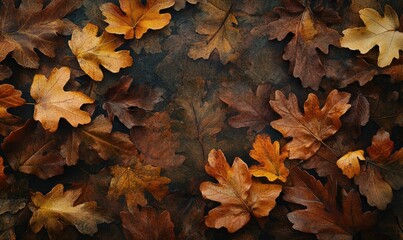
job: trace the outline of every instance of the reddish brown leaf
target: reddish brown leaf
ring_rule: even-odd
[[[12,85],[6,84],[2,84],[0,87],[0,135],[7,136],[15,127],[20,122],[20,118],[13,115],[7,112],[8,108],[22,106],[26,101],[20,96],[22,95],[21,91],[15,89]]]
[[[390,134],[381,128],[373,137],[372,140],[372,144],[371,146],[367,148],[367,152],[372,161],[381,162],[379,163],[385,162],[392,152],[394,147],[394,144],[392,140],[390,140]]]
[[[4,166],[4,161],[2,157],[0,155],[0,183],[6,179],[7,177],[4,172],[5,167]]]

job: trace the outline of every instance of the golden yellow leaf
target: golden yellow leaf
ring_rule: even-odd
[[[111,72],[115,73],[119,72],[121,68],[125,68],[130,66],[133,64],[133,60],[128,50],[115,51],[115,49],[122,45],[123,41],[116,36],[105,32],[99,37],[97,37],[98,30],[98,26],[88,23],[82,30],[78,29],[73,31],[72,38],[68,43],[73,53],[76,57],[82,70],[94,80],[99,81],[103,80],[103,74],[99,65],[101,65]]]
[[[64,87],[70,78],[70,69],[66,67],[59,68],[61,69],[54,68],[50,74],[48,79],[43,74],[36,74],[34,77],[30,92],[32,97],[36,102],[34,110],[34,119],[41,122],[44,128],[49,131],[54,132],[57,130],[60,118],[66,119],[72,126],[76,127],[80,124],[86,124],[91,121],[91,117],[87,112],[80,110],[81,105],[92,103],[95,101],[81,92],[64,91],[63,87]]]
[[[278,179],[284,182],[286,182],[289,171],[284,165],[284,161],[288,156],[288,152],[284,151],[280,153],[280,145],[278,141],[271,142],[270,136],[266,135],[258,135],[255,140],[253,144],[253,148],[250,152],[249,155],[254,159],[260,163],[260,165],[251,167],[250,171],[254,177],[266,177],[270,181],[274,181]]]
[[[395,58],[399,58],[399,50],[403,50],[403,32],[398,31],[400,25],[398,16],[391,6],[387,5],[386,4],[383,17],[375,10],[370,8],[366,8],[359,11],[360,17],[363,21],[366,27],[360,27],[348,29],[343,31],[344,36],[340,40],[341,46],[354,50],[359,50],[362,55],[366,53],[378,44],[379,48],[378,67],[384,67],[390,65],[394,57]]]
[[[344,175],[351,179],[351,178],[360,173],[360,167],[359,160],[365,160],[364,154],[364,150],[355,150],[357,151],[353,151],[349,152],[343,156],[339,159],[338,159],[336,163],[338,167],[342,170]]]
[[[124,39],[132,39],[135,37],[139,39],[150,29],[154,30],[161,29],[170,23],[171,15],[168,13],[159,14],[160,11],[171,7],[175,4],[175,0],[147,0],[145,6],[138,0],[119,0],[120,8],[112,3],[103,4],[100,8],[106,19],[105,21],[110,25],[105,28],[106,32],[117,34],[124,34]]]

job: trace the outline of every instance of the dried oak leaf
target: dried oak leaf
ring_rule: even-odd
[[[238,114],[229,118],[228,121],[229,125],[235,128],[249,127],[249,131],[261,132],[266,126],[268,126],[273,118],[273,113],[268,106],[271,91],[272,87],[268,84],[263,84],[258,86],[255,94],[251,89],[244,86],[239,86],[239,84],[223,83],[223,84],[219,92],[219,97],[220,99],[238,112]]]
[[[106,18],[105,21],[110,25],[105,28],[106,32],[117,34],[124,34],[124,39],[134,39],[132,38],[140,39],[149,29],[156,30],[161,29],[170,23],[171,17],[170,13],[165,13],[161,14],[160,11],[171,7],[175,4],[175,0],[147,0],[144,6],[141,1],[123,0],[119,0],[120,8],[112,3],[107,3],[100,6],[102,13]]]
[[[164,93],[162,89],[153,89],[145,85],[140,85],[135,87],[135,89],[129,90],[132,82],[133,78],[129,76],[123,76],[120,80],[118,84],[109,88],[105,95],[105,101],[102,106],[107,112],[109,117],[111,121],[116,117],[128,128],[130,129],[134,126],[144,125],[143,121],[139,115],[145,115],[140,111],[135,110],[140,110],[149,111],[153,110],[155,105],[163,100],[161,97]]]
[[[70,69],[66,67],[59,68],[61,69],[54,68],[52,72],[50,73],[49,78],[41,74],[36,74],[32,82],[30,93],[32,97],[36,102],[34,110],[34,119],[40,121],[45,129],[51,132],[55,132],[57,130],[60,118],[66,119],[72,126],[76,127],[80,124],[88,124],[91,120],[90,114],[80,109],[83,104],[93,103],[95,101],[81,92],[64,91],[64,87],[70,78]]]
[[[205,169],[208,174],[216,179],[219,183],[203,182],[200,186],[200,190],[204,198],[215,201],[220,202],[221,205],[209,211],[208,215],[205,219],[206,226],[216,228],[225,227],[231,233],[235,232],[247,224],[252,215],[259,218],[267,216],[274,207],[276,203],[276,199],[279,195],[282,189],[282,185],[272,184],[263,184],[256,181],[252,181],[252,176],[248,169],[248,167],[240,158],[236,158],[231,168],[221,150],[211,150]]]
[[[278,20],[270,22],[264,30],[267,31],[270,40],[275,39],[282,41],[290,32],[294,35],[291,41],[287,45],[282,59],[290,61],[290,70],[292,70],[294,76],[300,78],[302,83],[303,87],[310,87],[315,90],[318,89],[322,78],[325,74],[325,69],[317,51],[317,49],[326,54],[330,45],[339,46],[339,33],[335,30],[327,27],[327,23],[333,24],[338,22],[340,18],[334,10],[321,7],[317,7],[313,9],[309,6],[309,2],[305,5],[301,4],[300,1],[295,0],[291,1],[284,1],[285,7],[278,7],[273,10],[281,17]]]
[[[115,49],[122,45],[123,41],[119,38],[109,33],[105,32],[99,37],[97,37],[98,31],[98,26],[88,23],[82,30],[78,29],[73,31],[71,40],[67,41],[73,53],[76,57],[82,70],[91,77],[94,81],[101,81],[104,76],[99,65],[101,65],[111,72],[115,73],[119,72],[121,68],[132,66],[133,60],[130,55],[130,51],[126,50],[115,51]]]
[[[180,144],[177,133],[173,133],[171,129],[171,120],[169,115],[165,112],[155,114],[145,121],[144,127],[136,127],[131,129],[130,138],[140,152],[140,160],[143,164],[147,164],[164,168],[173,167],[181,165],[185,159],[184,156],[176,154],[176,150],[179,148]]]
[[[297,97],[292,92],[287,100],[282,91],[276,91],[275,96],[275,100],[270,100],[270,106],[283,118],[271,122],[271,126],[283,134],[284,137],[293,137],[292,141],[288,143],[284,146],[284,150],[289,151],[289,158],[306,160],[316,153],[324,140],[336,133],[342,124],[339,118],[350,108],[349,99],[351,94],[344,92],[339,92],[335,89],[329,93],[325,103],[320,110],[318,97],[314,94],[309,94],[307,99],[304,104],[304,113],[302,114],[299,109]]]
[[[65,159],[59,154],[59,147],[60,141],[57,136],[44,130],[40,124],[30,119],[23,127],[12,132],[9,136],[5,138],[1,146],[4,153],[4,156],[14,170],[29,174],[33,174],[42,179],[46,179],[63,173],[63,165],[65,165]]]
[[[170,217],[170,213],[166,210],[158,214],[155,209],[149,207],[145,207],[140,210],[136,209],[131,213],[123,210],[120,214],[122,221],[122,226],[127,239],[164,240],[175,240],[174,230],[173,232],[174,226]]]
[[[252,166],[250,169],[251,174],[256,177],[266,177],[270,181],[274,181],[278,179],[284,182],[286,182],[289,171],[284,165],[284,161],[288,156],[288,152],[284,151],[280,152],[280,145],[278,141],[272,142],[269,135],[257,135],[257,136],[253,144],[253,148],[250,152],[249,155],[261,164],[257,166]]]
[[[341,209],[337,204],[336,198],[337,190],[337,185],[332,181],[328,181],[325,186],[319,181],[305,171],[294,168],[294,170],[290,175],[294,187],[284,187],[284,200],[305,206],[306,209],[294,211],[286,215],[293,224],[293,228],[300,231],[310,233],[314,233],[318,239],[325,240],[332,240],[336,239],[351,240],[356,233],[370,228],[376,224],[376,216],[375,212],[362,212],[360,195],[353,190],[348,193],[343,189],[341,202],[342,202]]]
[[[122,166],[116,165],[111,167],[111,170],[113,177],[111,181],[107,197],[110,199],[117,199],[121,196],[125,196],[126,201],[129,211],[133,213],[137,206],[138,205],[145,206],[148,202],[144,195],[146,191],[152,194],[159,202],[165,197],[168,192],[168,185],[171,181],[169,178],[160,176],[161,168],[148,165],[144,165],[139,162],[135,162],[130,166]]]
[[[83,0],[73,0],[69,1],[59,0],[53,0],[43,9],[43,0],[22,0],[19,8],[15,8],[15,0],[2,0],[3,5],[0,9],[0,43],[0,61],[2,61],[8,54],[12,52],[12,56],[21,66],[29,68],[39,68],[39,58],[34,49],[36,49],[45,55],[51,57],[55,57],[55,50],[58,46],[57,41],[59,38],[58,34],[63,34],[67,26],[66,19],[60,20],[68,14],[81,6]]]
[[[363,150],[355,150],[357,151],[352,151],[347,153],[337,160],[336,165],[342,170],[344,175],[345,175],[350,179],[359,174],[360,172],[360,165],[359,160],[364,161],[365,161],[364,152]]]
[[[62,184],[57,184],[51,191],[44,196],[42,193],[38,192],[34,193],[31,198],[32,202],[29,207],[33,214],[29,222],[30,227],[34,233],[38,233],[44,226],[47,229],[49,233],[54,233],[62,231],[64,227],[64,224],[74,225],[80,233],[92,235],[97,232],[97,224],[106,222],[110,222],[109,218],[101,214],[96,211],[97,203],[94,201],[87,202],[74,206],[74,202],[78,199],[81,194],[81,189],[73,190],[68,190],[64,192]]]
[[[186,3],[195,4],[200,3],[198,2],[202,3],[206,3],[207,0],[175,0],[175,3],[174,8],[177,12],[178,11],[185,8],[186,4]]]
[[[22,95],[21,91],[15,89],[12,85],[8,84],[1,84],[0,87],[0,135],[6,136],[16,127],[13,127],[20,122],[20,118],[13,115],[7,112],[7,108],[22,106],[26,101],[20,96]]]
[[[343,31],[344,36],[340,40],[341,46],[354,50],[358,50],[363,54],[367,53],[370,50],[377,45],[379,48],[378,67],[385,67],[391,64],[393,58],[399,58],[399,50],[403,50],[403,32],[398,32],[400,24],[398,16],[391,6],[385,5],[383,18],[376,10],[370,8],[366,8],[359,11],[360,17],[366,26],[367,27],[360,27],[348,29]]]
[[[93,123],[72,129],[70,133],[66,135],[67,139],[61,147],[61,153],[66,159],[67,165],[75,165],[80,157],[79,150],[82,147],[88,150],[93,148],[103,160],[114,160],[120,163],[125,163],[130,161],[134,157],[138,155],[134,144],[130,140],[128,135],[120,132],[112,132],[112,123],[107,118],[102,115],[100,115],[91,122]]]
[[[194,60],[200,58],[207,59],[216,48],[219,53],[222,64],[226,64],[230,61],[235,62],[239,55],[239,49],[242,41],[242,36],[237,28],[238,22],[232,11],[232,0],[209,0],[204,4],[198,4],[202,12],[196,16],[196,20],[197,24],[196,31],[198,34],[207,35],[204,40],[193,44],[189,49],[188,56]]]

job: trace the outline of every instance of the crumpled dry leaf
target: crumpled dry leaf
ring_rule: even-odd
[[[242,37],[236,26],[238,25],[238,21],[231,11],[232,9],[232,0],[209,0],[204,4],[200,4],[198,5],[202,11],[202,13],[196,16],[197,25],[196,32],[202,35],[206,35],[205,40],[192,44],[187,55],[193,59],[203,58],[204,59],[208,59],[211,54],[215,49],[219,52],[221,63],[226,64],[230,61],[235,62],[239,55],[239,49],[241,45]]]
[[[135,37],[139,40],[149,29],[156,30],[161,29],[170,23],[171,15],[168,13],[160,14],[160,11],[171,7],[175,4],[175,0],[147,0],[146,4],[142,5],[142,1],[124,0],[119,0],[120,8],[112,3],[103,4],[100,8],[106,19],[105,21],[110,25],[105,28],[106,32],[117,34],[125,34],[124,39],[131,39]]]
[[[345,155],[338,159],[336,163],[338,167],[342,170],[344,175],[345,175],[350,179],[356,175],[360,174],[360,165],[359,160],[364,161],[365,161],[364,152],[363,150],[357,150],[355,151],[349,152],[345,154]]]
[[[375,10],[370,8],[366,8],[359,11],[360,17],[366,26],[367,27],[360,27],[349,29],[343,31],[344,36],[340,40],[341,46],[354,50],[358,50],[363,54],[367,53],[370,50],[377,45],[379,48],[378,67],[385,67],[391,64],[393,58],[399,58],[399,50],[403,50],[403,32],[398,31],[400,25],[398,16],[391,6],[385,4],[384,13],[384,18]]]
[[[91,77],[94,81],[101,81],[104,76],[99,65],[101,65],[111,72],[115,73],[119,72],[121,68],[132,66],[133,60],[130,55],[130,51],[126,50],[115,51],[115,49],[122,45],[123,41],[119,38],[109,33],[105,32],[99,37],[97,37],[98,31],[98,26],[88,23],[82,30],[78,29],[73,31],[71,40],[67,41],[73,53],[76,57],[82,70]]]
[[[96,201],[87,202],[74,206],[74,203],[81,194],[81,189],[73,190],[68,190],[64,192],[62,184],[58,184],[48,193],[45,196],[39,192],[34,193],[31,198],[32,202],[30,205],[30,209],[33,213],[31,218],[29,224],[33,232],[38,233],[44,226],[48,231],[49,233],[58,232],[64,229],[64,224],[74,225],[80,233],[92,235],[97,232],[97,224],[110,222],[109,218],[100,214],[96,211],[97,205]]]
[[[221,150],[211,150],[205,170],[208,174],[216,179],[219,183],[203,182],[200,186],[200,190],[204,198],[215,201],[220,202],[221,205],[209,211],[208,215],[205,220],[205,224],[209,227],[218,228],[225,227],[231,233],[235,232],[248,223],[252,215],[259,218],[267,216],[274,207],[276,203],[276,199],[279,195],[282,189],[282,185],[272,184],[263,184],[256,181],[252,181],[252,176],[248,169],[248,167],[240,158],[236,158],[231,168]]]
[[[7,136],[15,127],[20,122],[20,118],[13,115],[7,112],[8,108],[21,106],[26,102],[22,97],[21,99],[22,92],[15,89],[12,85],[6,84],[1,84],[0,87],[0,135]]]
[[[36,102],[34,112],[34,119],[40,121],[45,129],[51,132],[55,132],[57,130],[60,118],[66,119],[72,126],[76,127],[80,124],[88,124],[91,120],[90,114],[80,109],[83,104],[93,103],[95,101],[81,92],[64,91],[64,87],[70,78],[70,69],[66,67],[59,68],[61,69],[54,68],[47,79],[43,74],[36,74],[33,80],[30,93],[32,97]]]
[[[280,152],[280,145],[278,141],[272,142],[269,135],[257,135],[257,136],[253,144],[253,148],[250,152],[249,155],[254,159],[260,163],[260,165],[255,165],[250,168],[251,174],[256,177],[266,177],[270,181],[274,181],[278,179],[282,181],[282,182],[286,182],[289,171],[284,165],[284,161],[288,156],[288,152],[284,151]]]
[[[55,57],[55,50],[58,46],[57,42],[58,34],[63,34],[67,26],[65,19],[61,20],[68,14],[81,6],[83,0],[69,0],[71,1],[58,0],[46,1],[50,3],[43,9],[43,0],[22,0],[19,8],[15,8],[15,0],[2,0],[3,5],[0,9],[0,36],[0,62],[12,51],[12,56],[21,66],[29,68],[39,68],[39,58],[35,49],[47,56],[51,57]]]
[[[284,150],[289,151],[289,158],[306,160],[316,153],[324,140],[336,133],[342,124],[339,118],[350,108],[349,99],[351,94],[344,92],[339,92],[335,89],[329,93],[329,94],[323,107],[320,110],[318,97],[314,94],[309,94],[307,99],[304,104],[304,114],[300,111],[297,98],[294,94],[290,94],[288,100],[282,92],[276,91],[274,100],[270,100],[270,106],[283,118],[271,122],[271,126],[282,133],[284,137],[293,137],[292,141],[288,143],[284,146]]]

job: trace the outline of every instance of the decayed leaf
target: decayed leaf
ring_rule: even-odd
[[[360,17],[366,26],[367,27],[361,27],[349,29],[343,31],[344,36],[340,40],[341,46],[354,50],[358,50],[363,54],[367,53],[370,50],[377,45],[379,48],[378,67],[385,67],[391,64],[393,58],[399,58],[399,50],[403,50],[403,33],[398,31],[400,25],[398,16],[391,6],[385,4],[384,14],[384,18],[375,10],[370,8],[366,8],[359,11]]]
[[[174,8],[177,12],[178,11],[185,8],[186,4],[186,2],[192,4],[196,4],[200,2],[203,3],[204,3],[208,0],[175,0],[175,3]]]
[[[102,115],[100,115],[90,124],[82,126],[72,130],[67,136],[67,140],[61,147],[61,153],[66,159],[67,165],[75,165],[80,157],[79,152],[80,147],[84,147],[87,151],[90,149],[94,149],[103,160],[114,160],[120,163],[129,162],[133,157],[137,156],[137,152],[135,146],[130,140],[128,135],[118,132],[112,132],[112,124],[107,118]]]
[[[161,177],[160,174],[161,169],[158,167],[154,167],[150,165],[143,165],[139,162],[132,164],[135,166],[120,166],[116,165],[111,167],[112,176],[113,175],[107,197],[110,199],[117,199],[121,196],[125,196],[126,201],[129,211],[133,213],[137,207],[137,205],[144,206],[147,204],[147,200],[144,195],[146,191],[150,193],[160,202],[168,192],[168,184],[170,183],[170,179],[166,177]]]
[[[32,195],[32,204],[30,204],[30,208],[33,213],[29,223],[31,228],[34,233],[38,233],[44,226],[47,229],[49,233],[59,232],[64,229],[64,224],[74,225],[80,233],[92,235],[97,231],[97,224],[111,221],[107,217],[103,216],[100,213],[96,212],[97,204],[95,201],[87,202],[74,206],[74,203],[81,194],[81,189],[73,190],[68,190],[64,192],[62,184],[58,184],[48,193],[44,196],[41,192],[37,192]]]
[[[204,4],[198,4],[203,13],[196,16],[196,20],[198,24],[196,28],[196,32],[203,35],[207,35],[205,40],[192,44],[187,55],[193,59],[203,58],[204,59],[208,59],[211,54],[216,48],[220,55],[220,59],[223,64],[227,64],[229,61],[234,62],[238,57],[242,37],[239,31],[235,26],[238,25],[238,21],[231,11],[232,9],[232,0],[209,0]]]
[[[323,107],[319,109],[319,101],[317,96],[313,94],[309,94],[307,99],[304,104],[304,114],[301,113],[298,105],[297,98],[294,94],[290,94],[288,100],[282,92],[276,90],[275,99],[270,101],[271,107],[283,118],[271,122],[271,126],[282,133],[284,137],[293,137],[292,141],[288,143],[284,146],[284,150],[289,151],[289,159],[301,159],[305,160],[311,157],[322,145],[322,141],[336,133],[341,126],[341,122],[339,118],[350,108],[349,99],[351,94],[344,92],[338,92],[336,89],[330,92]]]
[[[293,228],[297,230],[309,233],[314,233],[318,239],[325,240],[343,239],[344,240],[352,240],[355,233],[368,229],[376,224],[376,216],[375,212],[362,212],[360,195],[353,190],[347,194],[343,188],[342,195],[342,205],[341,211],[336,200],[337,186],[334,182],[330,181],[324,186],[312,176],[306,172],[295,168],[290,175],[294,187],[284,187],[284,199],[289,202],[303,205],[308,208],[301,210],[297,210],[287,214],[288,219],[293,223]]]
[[[51,57],[55,57],[55,51],[57,44],[58,34],[62,34],[67,26],[66,21],[60,20],[68,14],[81,6],[83,0],[73,0],[69,1],[59,0],[53,0],[43,9],[43,0],[22,0],[19,8],[15,8],[15,0],[2,0],[3,5],[0,9],[0,61],[2,61],[8,54],[12,52],[12,56],[21,66],[31,68],[39,68],[39,58],[35,49],[47,56]]]
[[[13,126],[19,122],[20,118],[17,117],[7,112],[7,108],[22,106],[26,101],[20,96],[22,95],[21,91],[15,89],[12,85],[6,84],[2,84],[0,87],[0,135],[7,136],[14,128]]]
[[[110,25],[105,28],[106,32],[117,34],[125,34],[124,39],[131,39],[135,37],[139,39],[150,29],[157,30],[162,28],[169,24],[171,17],[169,13],[160,14],[160,11],[171,7],[175,4],[175,0],[147,0],[143,6],[142,1],[123,0],[119,0],[120,8],[112,3],[103,4],[100,8],[106,19],[105,21]]]
[[[220,99],[238,112],[238,114],[229,118],[228,121],[230,125],[235,128],[249,127],[249,131],[253,131],[260,132],[269,124],[273,117],[273,113],[268,105],[270,96],[271,88],[270,84],[263,84],[258,86],[255,94],[250,88],[246,88],[238,84],[224,83],[222,88],[220,89],[219,96]]]
[[[155,209],[149,207],[145,207],[140,210],[136,209],[131,213],[123,210],[120,214],[122,221],[122,226],[126,235],[127,239],[137,239],[170,240],[175,240],[174,230],[173,232],[174,226],[171,221],[169,212],[166,210],[158,214]]]
[[[236,158],[231,168],[221,150],[211,150],[205,170],[211,176],[217,179],[218,183],[204,182],[200,185],[200,190],[204,198],[215,201],[220,202],[221,205],[211,210],[205,220],[205,224],[209,227],[218,228],[225,227],[231,233],[235,232],[247,224],[252,215],[259,218],[260,217],[268,216],[270,211],[273,209],[276,203],[275,199],[278,197],[282,189],[282,185],[272,184],[263,184],[256,181],[252,181],[252,177],[247,165],[240,158]]]
[[[34,119],[40,121],[45,129],[51,132],[56,132],[60,118],[66,119],[72,126],[76,127],[80,124],[88,124],[91,120],[91,116],[86,112],[79,109],[84,104],[92,103],[95,101],[83,93],[79,92],[64,91],[64,87],[70,78],[70,69],[65,67],[59,68],[61,69],[54,68],[47,79],[46,76],[40,74],[36,74],[32,83],[30,92],[32,97],[36,102],[34,112]]]
[[[295,0],[291,1],[284,1],[286,8],[280,7],[274,9],[275,13],[279,14],[280,18],[278,20],[270,22],[264,30],[267,31],[270,40],[275,39],[282,41],[289,33],[293,33],[293,37],[286,47],[283,59],[290,61],[290,69],[295,77],[300,77],[303,87],[310,87],[316,90],[318,89],[322,78],[325,74],[325,69],[317,51],[317,49],[326,54],[330,45],[338,46],[339,35],[337,31],[327,27],[326,23],[336,23],[340,20],[338,14],[333,10],[322,7],[317,7],[311,10],[309,1],[305,6],[300,1]],[[321,18],[325,18],[323,21]]]
[[[251,167],[250,171],[254,177],[266,177],[270,181],[274,181],[278,179],[284,182],[286,182],[289,171],[284,165],[284,161],[288,156],[288,152],[284,151],[280,153],[280,145],[278,141],[271,142],[270,136],[266,135],[258,135],[255,140],[253,144],[253,148],[250,152],[249,155],[254,159],[260,163],[260,165]]]
[[[158,103],[162,101],[161,97],[163,93],[163,89],[152,89],[145,85],[136,86],[136,88],[129,91],[133,78],[128,76],[123,76],[118,84],[108,89],[107,93],[105,95],[105,101],[102,106],[107,112],[110,119],[113,120],[116,116],[127,128],[131,129],[134,125],[135,126],[143,125],[141,117],[138,115],[145,115],[141,112],[137,111],[133,108],[141,109],[147,111],[153,110],[154,106]]]
[[[351,178],[360,173],[360,167],[359,160],[364,161],[365,161],[364,152],[363,150],[358,150],[350,152],[349,152],[345,154],[345,155],[338,159],[336,163],[338,167],[342,170],[344,175],[351,179]]]
[[[2,151],[3,149],[5,159],[9,162],[13,170],[29,174],[33,174],[42,179],[46,179],[63,173],[63,165],[65,164],[65,160],[59,153],[59,140],[56,135],[46,132],[41,125],[31,119],[22,127],[12,132],[9,136],[5,138],[2,144]]]
[[[122,45],[124,41],[113,35],[105,32],[99,37],[97,37],[98,31],[98,26],[88,23],[82,30],[78,29],[74,30],[71,39],[68,43],[73,53],[76,57],[82,70],[91,77],[94,81],[101,81],[104,77],[99,65],[101,65],[111,72],[115,73],[119,72],[121,68],[125,68],[130,66],[133,64],[133,60],[128,50],[115,51],[115,49]]]

